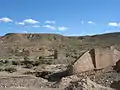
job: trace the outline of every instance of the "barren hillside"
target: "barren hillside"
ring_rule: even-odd
[[[21,59],[23,56],[24,58],[25,52],[28,52],[27,56],[33,59],[36,59],[42,56],[46,57],[50,57],[51,55],[55,56],[55,52],[57,56],[56,58],[51,58],[55,60],[54,63],[65,63],[69,61],[70,62],[75,60],[80,55],[87,50],[92,48],[95,47],[103,47],[115,45],[114,46],[119,49],[120,41],[120,33],[111,33],[98,35],[88,36],[64,36],[56,34],[24,34],[12,33],[8,33],[0,38],[0,50],[3,52],[0,52],[0,54],[1,58],[5,57],[6,58],[20,58],[21,55]],[[47,55],[42,55],[45,54]]]

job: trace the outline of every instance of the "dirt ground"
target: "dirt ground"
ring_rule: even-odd
[[[62,89],[54,88],[18,88],[12,87],[14,88],[0,88],[0,90],[60,90]]]

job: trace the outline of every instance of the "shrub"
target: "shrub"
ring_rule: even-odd
[[[5,68],[4,71],[6,71],[10,73],[16,72],[18,70],[16,68],[12,67],[7,67],[9,68]]]
[[[20,61],[12,61],[12,65],[20,65]]]
[[[45,59],[44,57],[40,57],[39,60],[34,61],[34,62],[33,66],[37,66],[43,64],[51,64],[52,62],[52,60],[50,59]]]
[[[29,75],[33,75],[34,73],[35,72],[27,71],[23,74]]]
[[[31,69],[33,66],[32,64],[26,64],[25,68]]]
[[[30,61],[28,57],[24,57],[24,61],[20,63],[23,63],[21,64],[25,65],[25,68],[29,68],[29,69],[33,67],[33,61]]]

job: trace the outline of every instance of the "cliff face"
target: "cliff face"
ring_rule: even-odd
[[[103,47],[112,46],[112,45],[119,49],[120,43],[120,33],[111,33],[98,35],[90,36],[64,36],[56,34],[25,34],[13,33],[9,33],[4,36],[0,37],[0,57],[14,57],[12,56],[18,57],[23,56],[23,58],[26,51],[29,52],[28,57],[37,58],[44,54],[44,53],[46,54],[45,57],[50,58],[52,57],[49,57],[53,55],[52,59],[56,53],[57,56],[57,60],[56,58],[55,63],[66,63],[70,62],[74,60],[78,57],[83,53],[88,50],[95,47]],[[42,51],[42,55],[41,53]],[[46,53],[47,51],[47,55]]]

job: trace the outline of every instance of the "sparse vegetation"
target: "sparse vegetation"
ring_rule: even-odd
[[[4,71],[6,71],[10,73],[16,72],[18,70],[16,68],[12,67],[7,67],[9,68],[5,68]]]
[[[12,62],[12,65],[21,65],[21,62],[19,60],[10,61]]]
[[[52,60],[43,58],[40,59],[33,62],[34,64],[32,65],[37,66],[43,64],[52,64]]]
[[[0,71],[5,71],[11,73],[18,71],[17,70],[14,66],[10,66],[4,65],[2,66],[0,66]]]
[[[25,64],[25,68],[29,68],[29,69],[33,67],[32,63],[33,65],[33,61],[30,61],[28,57],[26,56],[25,55],[24,60],[22,63],[24,66]]]
[[[57,35],[51,35],[33,34],[35,35],[29,34],[31,35],[25,34],[18,34],[20,35],[14,34],[8,34],[7,36],[3,36],[2,40],[4,41],[3,44],[0,43],[1,48],[0,46],[1,51],[0,56],[0,69],[1,73],[5,73],[7,72],[11,75],[10,73],[17,74],[21,73],[23,75],[28,76],[26,75],[31,76],[31,75],[41,78],[48,79],[48,82],[51,78],[51,81],[54,77],[59,76],[61,76],[61,77],[59,80],[64,76],[64,73],[67,77],[69,72],[69,75],[75,74],[73,72],[73,63],[76,58],[80,56],[85,52],[90,49],[96,47],[104,47],[114,45],[119,49],[120,44],[119,39],[120,37],[115,35],[100,35],[102,36],[96,35],[92,37],[91,36],[73,37],[68,37]],[[62,70],[64,70],[64,67],[61,71],[59,67],[52,68],[49,67],[52,64],[60,64],[62,63],[68,64],[71,65],[67,67],[67,71],[63,72],[61,75]],[[45,68],[46,65],[48,65],[49,66]],[[56,81],[59,78],[57,77]],[[51,69],[51,71],[48,70]],[[4,55],[4,60],[3,58]],[[15,72],[17,73],[12,73]]]
[[[34,72],[28,71],[23,74],[29,75],[32,75],[36,73]]]

